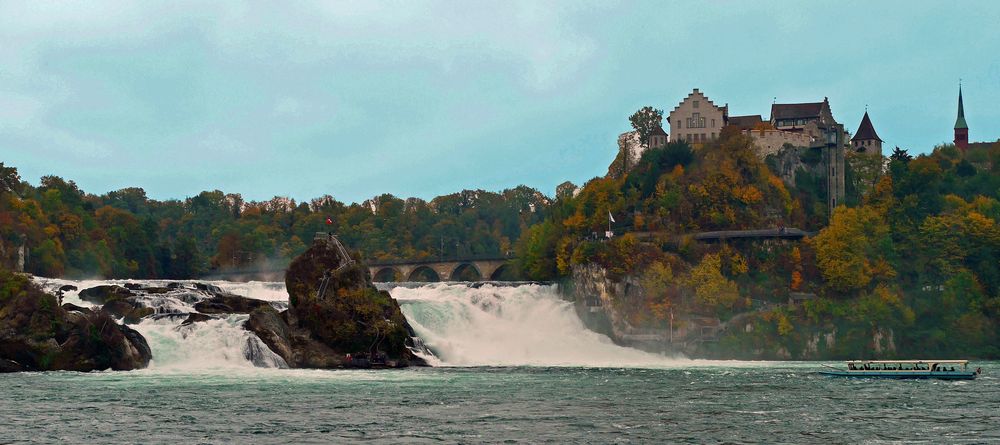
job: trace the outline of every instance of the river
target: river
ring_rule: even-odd
[[[636,442],[686,443],[753,442],[782,443],[1000,443],[1000,362],[977,363],[985,372],[978,380],[965,382],[836,379],[817,375],[821,362],[745,362],[692,360],[656,355],[614,345],[607,338],[587,330],[551,286],[471,287],[451,283],[391,289],[416,331],[435,353],[435,367],[380,371],[332,371],[280,369],[282,362],[247,351],[257,346],[254,337],[241,329],[242,315],[181,328],[177,319],[146,320],[135,326],[149,341],[154,357],[149,368],[140,371],[83,373],[57,372],[0,375],[0,443],[42,442],[79,443],[332,443],[356,441],[426,443],[512,442],[587,443]],[[286,297],[280,283],[218,283],[213,283],[236,294],[282,303]],[[167,297],[157,303],[178,310],[187,308],[182,298]],[[42,280],[46,288],[68,283],[62,280]],[[84,304],[70,292],[66,301]],[[101,282],[75,283],[82,288]]]

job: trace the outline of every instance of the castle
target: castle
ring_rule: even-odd
[[[666,130],[662,127],[653,130],[646,141],[641,140],[637,132],[633,131],[620,134],[618,144],[626,166],[636,165],[645,149],[663,147],[669,140],[684,141],[696,146],[717,140],[724,128],[734,129],[752,138],[757,155],[762,158],[777,154],[788,146],[803,150],[815,150],[825,170],[828,206],[831,210],[843,201],[845,193],[845,159],[847,150],[879,157],[883,156],[883,141],[878,135],[866,109],[858,128],[853,137],[833,117],[828,98],[820,102],[772,104],[769,119],[765,121],[761,115],[729,116],[729,104],[717,105],[704,93],[695,87],[666,117]],[[958,99],[958,114],[954,127],[954,145],[964,152],[971,148],[985,147],[999,142],[969,142],[969,128],[965,118],[961,84]]]
[[[757,154],[762,158],[779,152],[783,147],[788,146],[820,151],[827,177],[828,204],[831,209],[843,201],[845,190],[845,152],[848,146],[847,133],[842,124],[834,120],[827,97],[821,102],[806,103],[772,104],[769,120],[765,122],[761,115],[729,116],[728,104],[719,106],[700,90],[696,88],[669,113],[666,119],[668,129],[674,140],[682,140],[697,145],[717,140],[724,128],[734,128],[753,138]],[[628,164],[635,165],[644,150],[664,146],[670,138],[661,127],[650,134],[649,141],[641,141],[635,132],[628,132],[619,136],[619,148]],[[851,142],[856,150],[881,154],[881,141],[877,136],[866,113],[857,136]]]

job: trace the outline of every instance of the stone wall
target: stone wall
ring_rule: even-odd
[[[792,132],[770,129],[763,130],[744,130],[744,134],[753,138],[757,154],[760,158],[764,158],[769,155],[778,153],[786,143],[796,147],[809,147],[813,145],[815,139],[811,136],[802,132]]]

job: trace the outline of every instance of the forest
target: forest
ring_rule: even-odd
[[[127,188],[100,195],[87,194],[73,182],[54,176],[44,176],[37,187],[22,180],[14,166],[0,166],[0,263],[12,269],[17,261],[17,248],[23,244],[29,249],[24,271],[41,276],[80,278],[200,278],[221,272],[239,270],[284,270],[290,260],[305,250],[316,232],[334,232],[348,246],[360,250],[368,260],[405,259],[511,254],[521,232],[541,220],[549,199],[537,190],[522,186],[497,193],[470,189],[428,201],[414,198],[404,199],[386,194],[359,203],[345,204],[328,195],[304,203],[280,196],[264,202],[246,201],[238,194],[210,190],[183,200],[158,201],[148,198],[142,188]]]

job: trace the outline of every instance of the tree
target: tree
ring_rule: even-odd
[[[649,106],[640,109],[630,116],[629,120],[632,126],[638,133],[643,144],[648,144],[648,139],[653,130],[662,126],[663,111]]]
[[[721,271],[721,258],[719,254],[706,254],[698,265],[693,268],[686,280],[686,284],[694,289],[695,299],[698,303],[711,308],[731,308],[739,298],[738,288],[735,282],[726,278]]]
[[[15,167],[6,167],[3,162],[0,162],[0,193],[7,192],[11,192],[15,193],[20,184],[21,179]]]
[[[894,148],[893,152],[890,156],[890,160],[895,161],[900,161],[906,163],[914,158],[908,154],[908,151],[897,146]]]
[[[839,207],[835,210],[829,226],[825,228],[811,241],[816,251],[817,264],[824,278],[832,289],[842,292],[849,292],[866,288],[875,278],[882,277],[888,278],[894,276],[895,272],[885,259],[885,255],[891,252],[892,247],[889,228],[884,215],[879,209],[871,206],[864,206],[856,208]]]

